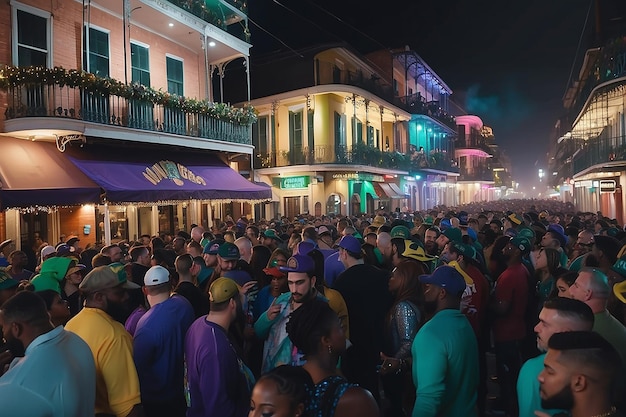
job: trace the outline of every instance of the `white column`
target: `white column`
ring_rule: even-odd
[[[105,202],[103,208],[104,206],[104,234],[105,246],[107,246],[111,244],[110,212],[109,211],[108,203]]]
[[[150,233],[152,236],[157,235],[158,235],[159,229],[159,223],[158,206],[154,205],[152,206],[151,219],[151,229]]]

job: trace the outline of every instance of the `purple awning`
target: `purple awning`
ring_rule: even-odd
[[[36,142],[9,137],[1,137],[0,142],[0,205],[2,209],[13,208],[22,208],[36,206],[72,205],[100,202],[101,188],[86,176],[65,157],[52,143]]]
[[[113,153],[111,148],[84,147],[85,149],[73,150],[68,157],[81,171],[105,191],[107,200],[113,203],[140,202],[180,201],[193,199],[204,200],[263,200],[271,198],[271,189],[248,181],[214,155],[201,153],[143,150],[121,150],[117,149]]]

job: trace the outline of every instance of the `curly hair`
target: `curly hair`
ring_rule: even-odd
[[[324,336],[330,335],[332,329],[338,319],[337,315],[330,307],[326,301],[318,298],[315,298],[302,304],[299,308],[292,312],[286,325],[286,330],[290,340],[304,355],[312,355],[316,354],[320,345],[320,339]]]

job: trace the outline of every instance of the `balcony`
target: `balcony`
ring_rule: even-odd
[[[68,133],[86,134],[92,124],[109,127],[105,132],[112,133],[118,128],[127,128],[139,131],[167,133],[189,138],[199,138],[235,144],[251,145],[251,124],[257,119],[252,107],[236,108],[224,104],[188,99],[136,84],[128,85],[109,79],[99,78],[92,74],[75,71],[67,71],[60,68],[49,69],[39,68],[11,68],[0,69],[0,90],[7,91],[7,107],[5,111],[5,131],[16,136],[27,134],[37,137],[40,133],[50,135],[50,129]]]
[[[490,168],[484,167],[478,168],[476,167],[470,170],[465,168],[460,168],[460,175],[457,180],[460,182],[494,182],[494,177],[493,173]]]
[[[314,148],[302,147],[290,150],[284,150],[276,152],[260,153],[255,156],[254,168],[272,168],[284,166],[299,165],[339,164],[346,165],[362,165],[380,168],[386,168],[414,172],[427,169],[431,169],[455,173],[459,171],[454,161],[447,159],[445,153],[434,153],[423,160],[419,160],[398,152],[386,152],[373,147],[362,144],[349,148],[342,146],[315,146]]]
[[[339,68],[332,63],[319,61],[318,78],[318,84],[341,84],[355,86],[374,94],[384,100],[395,105],[412,114],[420,114],[428,116],[451,128],[456,131],[456,124],[453,117],[441,109],[436,101],[425,103],[421,101],[422,97],[417,94],[403,97],[396,97],[392,87],[384,80],[375,74],[368,75],[361,71],[355,71],[343,70]]]
[[[614,137],[608,137],[602,134],[598,137],[587,141],[579,152],[575,153],[572,162],[574,175],[596,165],[603,164],[621,165],[622,167],[626,165],[626,136]]]
[[[350,165],[362,165],[374,167],[409,171],[410,167],[410,161],[408,157],[403,154],[395,152],[385,152],[381,151],[376,148],[365,145],[358,145],[349,149],[345,146],[328,146],[320,145],[311,149],[307,147],[301,147],[288,150],[284,150],[276,152],[260,153],[255,156],[254,168],[270,168],[294,165],[337,164]]]
[[[231,25],[247,18],[247,3],[242,0],[167,0],[168,2],[214,26],[234,35],[247,42],[250,42],[250,35],[247,31],[247,25],[242,37],[241,31],[233,31],[236,27],[230,28]]]

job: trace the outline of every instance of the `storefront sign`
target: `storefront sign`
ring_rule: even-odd
[[[333,179],[354,180],[369,181],[380,182],[384,182],[383,176],[366,173],[352,172],[340,172],[338,173],[333,173],[332,176]]]
[[[613,180],[601,180],[599,185],[600,187],[600,193],[611,193],[615,192],[616,186],[616,182]]]
[[[200,176],[195,175],[194,173],[185,166],[168,160],[163,160],[150,166],[145,168],[143,175],[146,179],[154,185],[156,185],[165,179],[172,180],[176,185],[181,186],[184,184],[183,179],[199,185],[206,185],[206,181]]]
[[[274,178],[274,184],[278,186],[282,189],[300,189],[307,188],[310,182],[310,176],[296,176],[294,177],[282,177]]]

